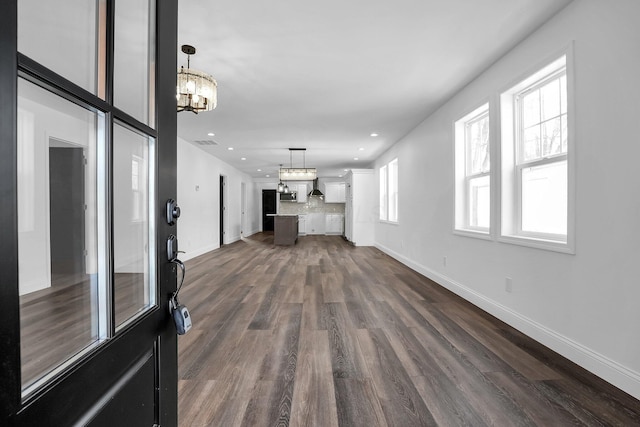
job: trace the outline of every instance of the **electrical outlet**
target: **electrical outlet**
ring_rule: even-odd
[[[513,289],[512,283],[512,279],[510,277],[506,277],[505,280],[505,291],[509,293],[511,293]]]

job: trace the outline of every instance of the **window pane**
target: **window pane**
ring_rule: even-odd
[[[120,326],[129,319],[151,306],[155,303],[154,285],[154,252],[150,250],[150,238],[153,234],[150,229],[149,201],[154,184],[149,180],[153,145],[151,139],[116,123],[114,129],[113,167],[114,171],[113,219],[114,229],[114,272],[115,314],[116,326]]]
[[[99,159],[104,157],[99,149],[104,137],[104,117],[61,98],[29,82],[18,79],[18,169],[19,275],[21,342],[22,386],[26,388],[83,350],[105,337],[104,309],[101,316],[99,309],[106,287],[106,272],[103,263],[99,263],[98,251],[103,247],[104,219],[99,219],[99,207],[104,199],[104,179],[98,175]]]
[[[490,178],[488,175],[469,180],[468,196],[469,218],[469,227],[482,228],[489,229],[490,225]]]
[[[151,107],[155,104],[154,80],[153,70],[155,65],[154,49],[149,48],[155,45],[155,13],[152,6],[154,2],[149,0],[129,0],[115,2],[114,76],[114,105],[121,109],[143,123],[153,127],[154,112]]]
[[[541,95],[541,102],[542,120],[545,121],[556,117],[560,115],[561,106],[560,103],[560,80],[556,79],[548,83],[540,89]]]
[[[560,79],[560,85],[561,107],[561,113],[566,115],[567,111],[567,82],[566,75],[563,75]]]
[[[380,220],[387,220],[387,214],[388,210],[387,205],[387,167],[386,165],[380,168]]]
[[[489,116],[485,115],[479,119],[468,123],[467,127],[468,137],[470,164],[469,173],[472,174],[487,172],[490,167],[489,144]]]
[[[522,230],[528,232],[544,233],[566,235],[567,231],[567,197],[568,193],[567,168],[567,161],[561,161],[535,167],[522,169]]]
[[[18,50],[22,53],[90,92],[97,94],[98,33],[98,13],[99,9],[97,0],[62,0],[58,1],[42,0],[19,0],[18,5]]]
[[[523,160],[526,161],[537,159],[541,157],[540,136],[540,125],[536,125],[530,128],[525,129],[523,137]]]
[[[543,133],[542,138],[542,157],[545,157],[561,153],[562,148],[561,133],[561,121],[559,117],[543,123],[542,128]]]
[[[536,124],[540,123],[540,94],[539,90],[534,90],[523,97],[522,101],[523,111],[522,110],[523,126],[526,128]]]
[[[397,160],[393,160],[395,161],[390,162],[388,171],[389,175],[388,180],[389,202],[389,212],[388,221],[398,222],[398,164]]]

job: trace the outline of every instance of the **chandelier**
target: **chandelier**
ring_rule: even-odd
[[[196,114],[200,111],[209,111],[216,108],[217,102],[217,82],[212,76],[200,71],[190,69],[190,56],[196,53],[195,47],[188,45],[182,45],[181,49],[183,53],[187,54],[187,68],[182,67],[178,70],[176,100],[177,98],[177,112],[186,111],[191,111]]]
[[[303,181],[312,180],[316,179],[317,173],[316,168],[306,168],[306,148],[289,148],[290,154],[290,161],[291,167],[285,168],[281,167],[279,171],[279,175],[280,181]],[[303,168],[293,168],[292,163],[292,151],[302,151],[303,155]]]

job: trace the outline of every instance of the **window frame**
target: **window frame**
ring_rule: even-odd
[[[575,147],[573,83],[573,45],[569,45],[531,69],[502,92],[499,97],[500,117],[500,148],[501,152],[500,165],[500,221],[498,241],[564,253],[575,254]],[[523,154],[523,120],[520,99],[529,93],[562,76],[566,78],[566,112],[567,152],[548,155],[525,161]],[[551,233],[526,231],[522,229],[523,202],[523,169],[555,164],[567,161],[567,235]]]
[[[479,106],[468,112],[454,122],[454,143],[455,147],[454,158],[455,189],[454,204],[454,234],[491,240],[493,229],[494,180],[492,168],[494,162],[494,144],[493,115],[490,100],[484,100]],[[488,118],[489,136],[488,140],[489,166],[487,170],[476,172],[471,172],[471,151],[470,136],[468,132],[469,124]],[[482,227],[471,225],[471,182],[476,179],[489,176],[489,227]]]
[[[399,172],[398,159],[396,156],[394,159],[388,162],[379,168],[379,200],[380,204],[379,215],[379,221],[384,223],[395,224],[399,224]],[[391,189],[392,177],[393,173],[393,181],[395,184],[395,189]],[[395,213],[394,219],[391,219],[391,212]]]

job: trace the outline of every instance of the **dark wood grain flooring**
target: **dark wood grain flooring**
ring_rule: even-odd
[[[179,426],[403,426],[640,426],[640,402],[598,378],[372,247],[352,247],[337,236],[304,236],[292,247],[273,246],[273,234],[258,234],[187,262],[187,276],[180,301],[189,307],[194,323],[193,329],[179,340]]]
[[[21,352],[22,382],[25,387],[31,384],[87,347],[99,341],[96,325],[97,321],[97,284],[94,276],[69,276],[57,274],[53,286],[20,296]],[[114,278],[115,308],[116,324],[120,324],[139,312],[148,305],[144,297],[144,275],[133,273],[115,273]]]

